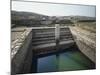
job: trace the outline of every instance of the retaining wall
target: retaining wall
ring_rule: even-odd
[[[79,32],[77,27],[70,27],[70,29],[73,35],[75,41],[78,47],[82,53],[86,55],[89,59],[95,63],[96,63],[96,41],[95,36],[96,38],[95,33],[89,33],[88,31],[86,32],[83,30],[84,31],[80,30]]]
[[[13,43],[12,42],[13,49],[12,47],[11,58],[11,71],[12,73],[10,74],[14,75],[17,74],[30,73],[31,69],[32,61],[32,48],[31,50],[32,46],[31,48],[32,38],[32,31],[31,30],[27,30],[22,34],[21,38],[17,39],[17,42]]]

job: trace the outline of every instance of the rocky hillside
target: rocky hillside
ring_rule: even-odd
[[[73,24],[73,22],[78,21],[83,21],[81,22],[86,21],[91,21],[89,22],[93,21],[92,22],[96,20],[96,18],[94,17],[80,16],[49,16],[36,13],[31,12],[27,12],[15,11],[11,11],[11,18],[12,22],[11,20],[13,27],[14,25],[14,24],[18,26],[22,26],[20,25],[25,26],[29,26],[33,25],[31,26],[37,25],[35,26],[40,25],[48,25],[57,23],[62,24]]]
[[[43,15],[35,13],[31,12],[33,13],[29,12],[21,12],[15,11],[11,11],[11,14],[12,18],[11,16],[12,20],[20,20],[24,19],[22,20],[29,19],[40,20],[44,18],[48,18],[48,16]]]

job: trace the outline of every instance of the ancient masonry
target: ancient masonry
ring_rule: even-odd
[[[26,73],[30,73],[31,71],[32,59],[33,54],[40,55],[40,54],[44,54],[58,51],[58,46],[59,48],[59,50],[65,49],[72,46],[72,44],[73,46],[75,42],[74,41],[71,33],[69,28],[67,27],[61,27],[57,26],[55,27],[36,27],[26,28],[24,32],[20,35],[20,37],[13,41],[12,44],[11,59],[12,59],[11,64],[12,62],[12,75],[14,75],[14,73],[21,73],[19,74]]]
[[[90,38],[88,38],[92,36],[89,36],[78,31],[78,29],[76,29],[73,27],[60,27],[57,25],[54,27],[35,27],[27,28],[21,33],[20,37],[16,39],[13,42],[12,40],[11,49],[12,47],[11,54],[11,63],[12,75],[14,75],[18,73],[22,74],[25,73],[31,73],[31,72],[32,58],[34,54],[37,55],[44,54],[52,52],[54,52],[65,49],[74,45],[74,44],[78,44],[77,45],[82,53],[83,53],[90,59],[95,63],[96,59],[95,58],[95,41],[94,41]]]

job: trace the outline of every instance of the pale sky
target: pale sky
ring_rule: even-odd
[[[12,10],[21,11],[31,12],[38,13],[50,16],[68,16],[73,15],[86,16],[95,17],[96,15],[95,16],[96,10],[95,12],[96,7],[94,6],[79,5],[75,5],[63,4],[53,4],[49,3],[51,4],[47,3],[43,3],[29,2],[14,1],[12,1]]]

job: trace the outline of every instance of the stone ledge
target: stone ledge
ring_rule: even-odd
[[[91,33],[87,32],[88,33],[84,32],[85,30],[80,31],[82,30],[78,31],[78,28],[76,27],[77,28],[73,27],[75,28],[71,27],[70,28],[70,29],[74,38],[75,41],[81,52],[86,55],[89,59],[95,63],[96,63],[96,46],[95,33]],[[92,37],[93,35],[94,39],[90,38],[91,35]],[[77,30],[76,31],[76,29],[77,29]],[[81,35],[81,33],[82,33],[82,34]],[[87,35],[88,35],[88,36],[87,37]],[[90,35],[90,36],[89,37],[89,35]]]
[[[27,29],[21,34],[20,38],[18,38],[11,43],[11,60],[13,58],[20,48],[25,40],[25,39],[31,31],[31,29]]]

